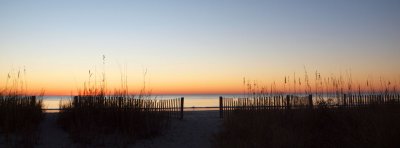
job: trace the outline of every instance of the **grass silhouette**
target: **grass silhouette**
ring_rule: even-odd
[[[387,104],[385,105],[371,105],[365,108],[352,109],[344,108],[331,108],[319,107],[313,110],[306,109],[292,110],[269,110],[262,112],[258,112],[242,110],[234,112],[230,117],[224,119],[222,131],[214,136],[214,146],[217,147],[398,147],[400,143],[397,139],[400,135],[400,106],[396,104]]]
[[[79,91],[79,95],[74,97],[70,100],[65,101],[60,103],[60,109],[58,121],[58,124],[69,133],[73,141],[80,144],[89,145],[109,145],[115,143],[125,145],[130,143],[134,143],[137,139],[150,138],[156,136],[162,133],[162,131],[168,127],[171,115],[170,110],[161,109],[161,106],[168,107],[165,101],[156,100],[151,98],[151,94],[144,89],[140,91],[140,94],[136,96],[128,94],[127,75],[121,75],[121,88],[115,90],[112,94],[107,90],[105,77],[105,73],[102,74],[102,79],[99,86],[91,81],[92,74],[89,70],[89,81],[84,83],[84,89]],[[111,143],[104,143],[105,141]]]
[[[275,96],[282,96],[291,95],[295,96],[308,95],[312,95],[315,103],[313,108],[298,108],[294,109],[278,108],[271,107],[271,108],[260,107],[256,106],[259,101],[233,102],[233,98],[227,99],[228,106],[245,105],[238,108],[228,108],[228,114],[224,118],[221,131],[214,135],[213,140],[213,147],[307,147],[396,147],[400,146],[400,142],[398,138],[400,134],[400,106],[399,101],[400,95],[396,89],[399,84],[381,80],[381,86],[372,85],[371,80],[367,80],[367,87],[364,91],[354,85],[351,76],[337,78],[332,76],[328,79],[322,77],[317,71],[315,74],[315,79],[313,84],[309,79],[306,71],[302,86],[300,79],[285,77],[284,81],[285,91],[278,91],[274,88],[276,84],[271,85],[270,91],[265,87],[261,87],[256,82],[246,81],[244,78],[244,96],[250,100],[257,100],[257,98],[275,98]],[[342,102],[346,97],[351,96],[352,100],[347,99],[347,104]],[[365,98],[361,105],[357,102],[360,98]],[[283,100],[281,105],[286,106]],[[274,102],[269,104],[276,105]],[[293,91],[296,87],[297,91]]]
[[[2,90],[0,92],[0,141],[4,141],[4,145],[10,147],[34,147],[32,146],[39,141],[38,133],[38,128],[40,123],[44,117],[44,115],[42,111],[43,105],[42,99],[43,93],[37,97],[28,95],[26,82],[23,78],[25,75],[25,69],[22,75],[21,69],[17,72],[13,72],[9,73],[7,78],[6,87]]]

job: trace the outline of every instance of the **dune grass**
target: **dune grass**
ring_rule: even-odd
[[[42,110],[43,104],[41,95],[37,97],[28,95],[26,89],[26,84],[25,86],[19,71],[17,76],[10,74],[8,76],[7,83],[11,80],[11,85],[6,84],[6,88],[0,91],[0,142],[4,142],[0,145],[2,145],[9,147],[33,147],[35,143],[37,143],[39,139],[38,132],[39,125],[43,118],[44,118],[44,114]]]
[[[61,105],[61,110],[59,114],[58,123],[70,134],[73,141],[82,144],[90,144],[97,143],[107,137],[107,141],[116,140],[121,140],[126,144],[135,142],[135,140],[143,138],[150,138],[160,134],[168,126],[169,117],[167,112],[160,111],[156,111],[153,109],[154,100],[140,98],[136,98],[133,96],[115,96],[89,95],[81,96],[74,97],[71,101],[65,102]]]
[[[93,146],[110,146],[115,147],[118,143],[123,147],[134,142],[139,139],[147,138],[151,138],[160,134],[169,126],[171,114],[170,110],[161,109],[161,107],[169,107],[165,102],[151,98],[150,92],[147,92],[144,87],[137,96],[129,95],[126,75],[121,74],[121,88],[115,90],[113,94],[107,90],[105,77],[105,73],[102,74],[102,79],[98,84],[96,80],[91,80],[92,73],[89,70],[89,81],[85,82],[83,91],[79,91],[79,95],[60,103],[60,108],[59,117],[57,121],[59,125],[69,133],[71,138],[75,143]]]
[[[214,147],[309,147],[396,147],[400,146],[400,142],[398,139],[400,136],[400,106],[397,104],[390,104],[380,105],[374,104],[367,107],[354,109],[344,108],[328,108],[321,106],[315,109],[279,110],[267,110],[260,112],[256,112],[249,110],[237,110],[230,116],[224,119],[222,130],[213,137]]]
[[[400,136],[400,105],[398,101],[400,96],[397,89],[400,84],[396,81],[385,81],[380,78],[380,86],[372,84],[373,80],[367,80],[364,87],[359,84],[354,85],[351,75],[344,77],[333,77],[323,78],[320,73],[316,72],[313,84],[309,78],[306,70],[304,79],[294,76],[291,78],[285,77],[283,86],[284,90],[277,90],[275,82],[268,88],[244,79],[243,83],[244,89],[243,93],[245,98],[255,99],[261,97],[282,96],[291,95],[298,96],[312,94],[314,102],[314,107],[310,108],[284,109],[260,109],[249,107],[233,109],[228,116],[224,116],[224,118],[221,131],[213,136],[212,141],[214,147],[228,148],[237,147],[252,147],[256,148],[277,147],[314,147],[318,148],[323,147],[400,147],[400,142],[398,139]],[[352,102],[355,106],[340,104],[340,100],[344,100],[344,94],[351,94],[357,96],[366,96],[369,101],[361,106],[356,102]],[[383,96],[391,98],[384,101],[376,101],[376,99]],[[372,99],[367,97],[372,95]]]
[[[25,147],[29,147],[38,142],[38,137],[37,133],[38,127],[44,116],[42,109],[42,100],[38,99],[34,96],[26,96],[17,94],[19,95],[0,95],[0,133],[5,142],[12,145],[22,145]]]

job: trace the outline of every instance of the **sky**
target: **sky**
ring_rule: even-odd
[[[282,83],[286,76],[296,75],[303,78],[306,70],[309,74],[317,71],[324,76],[338,76],[350,72],[354,81],[362,83],[368,79],[378,80],[382,77],[387,80],[400,81],[400,0],[378,0],[266,0],[194,0],[126,1],[112,0],[108,1],[72,0],[65,1],[57,0],[0,0],[0,88],[10,84],[7,80],[7,75],[25,69],[27,74],[24,78],[30,91],[35,92],[44,89],[48,95],[62,95],[74,93],[89,79],[89,70],[96,75],[96,81],[100,81],[101,74],[106,72],[106,78],[109,89],[118,88],[121,83],[121,75],[126,75],[130,90],[137,93],[146,83],[146,88],[157,94],[204,94],[235,93],[243,91],[243,78],[267,85],[273,82]]]

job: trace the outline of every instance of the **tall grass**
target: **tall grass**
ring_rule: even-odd
[[[75,97],[70,101],[65,102],[61,105],[58,122],[64,129],[68,131],[74,141],[78,143],[86,144],[97,143],[96,140],[100,140],[109,136],[117,136],[126,140],[125,142],[134,143],[137,139],[154,137],[162,132],[168,125],[169,117],[166,112],[161,111],[157,112],[154,108],[155,100],[140,98],[136,98],[133,96],[125,96],[115,95],[111,96],[93,95],[82,95]]]
[[[14,147],[33,147],[34,144],[38,142],[38,127],[44,116],[42,111],[43,105],[42,99],[43,93],[38,97],[28,95],[26,81],[22,77],[26,74],[21,74],[21,70],[16,73],[12,73],[8,74],[7,79],[6,85],[4,89],[0,91],[0,141],[3,141],[5,146]]]
[[[312,95],[315,104],[313,108],[281,109],[268,108],[266,109],[254,107],[230,108],[229,116],[224,116],[222,128],[220,132],[214,135],[213,140],[214,147],[315,147],[399,147],[400,143],[398,139],[400,136],[400,106],[398,101],[399,95],[397,88],[400,84],[398,81],[391,81],[380,78],[378,86],[373,79],[368,79],[364,85],[354,82],[350,73],[345,75],[324,77],[316,70],[313,82],[308,75],[309,74],[306,69],[304,79],[297,77],[294,73],[293,77],[285,76],[283,82],[281,89],[277,89],[277,85],[274,81],[269,87],[260,85],[255,81],[243,80],[244,90],[244,98],[248,98],[251,100],[256,100],[260,98],[273,98],[276,96],[292,96]],[[354,107],[342,106],[336,100],[343,100],[347,96],[358,96],[355,100],[367,95],[366,99],[370,99],[369,103],[364,103],[362,107],[358,107],[353,101]],[[384,102],[376,101],[376,99],[384,96],[389,98]],[[240,101],[238,105],[233,102],[233,106],[241,105]],[[328,107],[339,104],[337,107]],[[367,97],[372,95],[372,99]]]
[[[398,139],[400,136],[400,106],[394,104],[390,105],[370,105],[369,107],[353,109],[345,108],[327,108],[322,106],[312,110],[307,109],[287,110],[265,110],[262,112],[256,112],[249,110],[239,110],[233,113],[229,118],[225,118],[223,123],[222,130],[214,136],[213,142],[215,147],[252,147],[256,148],[275,147],[399,147],[400,143]]]
[[[293,75],[286,75],[280,80],[274,81],[267,85],[244,78],[243,81],[243,96],[246,98],[252,98],[281,95],[283,96],[290,95],[298,96],[301,95],[313,95],[316,102],[325,102],[330,99],[341,98],[345,95],[396,95],[399,91],[398,89],[400,85],[400,76],[398,80],[394,79],[391,80],[380,77],[377,79],[370,77],[363,82],[353,80],[352,74],[350,70],[345,72],[345,74],[340,73],[339,75],[329,74],[331,75],[324,75],[318,71],[311,73],[304,66],[304,72],[303,76],[293,73]]]
[[[89,81],[84,83],[84,89],[79,91],[79,95],[60,103],[60,109],[58,121],[58,124],[69,133],[73,141],[80,144],[101,145],[107,145],[115,143],[126,145],[124,144],[134,143],[136,140],[144,138],[150,138],[161,134],[164,129],[168,127],[170,119],[169,113],[164,110],[157,109],[161,102],[151,98],[151,95],[143,89],[138,96],[129,95],[126,75],[121,75],[121,88],[115,90],[112,94],[107,90],[105,76],[104,72],[99,86],[91,80],[92,73],[89,70]]]

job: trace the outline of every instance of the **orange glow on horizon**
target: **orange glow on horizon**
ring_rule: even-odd
[[[267,94],[271,93],[305,93],[307,89],[311,94],[316,92],[321,93],[332,93],[341,92],[345,93],[350,92],[356,93],[357,92],[382,92],[386,91],[391,92],[399,91],[400,84],[391,83],[390,85],[381,86],[376,84],[367,86],[366,84],[361,85],[355,84],[350,89],[346,86],[335,88],[331,86],[321,85],[323,86],[318,86],[318,89],[315,88],[315,84],[311,84],[311,89],[309,90],[303,85],[299,86],[294,90],[294,86],[282,85],[278,85],[274,87],[268,86],[263,86],[264,88],[263,93]],[[223,85],[211,87],[203,86],[179,86],[171,87],[159,86],[146,89],[146,93],[150,92],[151,95],[177,95],[200,94],[242,94],[252,92],[258,93],[262,91],[261,87],[256,89],[250,90],[239,84],[240,85],[235,85],[225,86]],[[78,95],[78,89],[73,90],[67,89],[61,89],[54,88],[50,89],[44,89],[44,95],[51,96],[61,96]],[[39,95],[42,90],[40,89],[29,89],[26,94],[33,95]],[[129,94],[135,95],[140,93],[140,89],[129,89]],[[107,89],[108,94],[113,94],[114,90],[119,90],[117,89]]]
[[[203,94],[241,94],[254,91],[258,92],[264,87],[263,93],[283,93],[287,92],[294,93],[305,93],[306,91],[311,93],[320,92],[331,93],[336,91],[347,92],[382,92],[386,90],[390,92],[399,90],[400,84],[400,75],[397,75],[398,72],[387,73],[381,77],[374,77],[365,74],[365,71],[354,71],[352,76],[326,72],[321,72],[322,77],[316,80],[316,73],[309,72],[308,75],[310,90],[308,90],[306,81],[305,74],[281,75],[285,72],[271,72],[267,74],[260,73],[250,74],[250,78],[244,78],[236,73],[215,73],[209,72],[197,73],[189,70],[187,74],[183,74],[167,71],[160,71],[152,72],[149,79],[142,76],[138,75],[136,71],[128,71],[129,78],[127,82],[129,94],[138,94],[145,85],[146,91],[154,95]],[[28,75],[18,80],[18,84],[23,81],[24,88],[26,87],[28,94],[35,95],[39,95],[44,90],[45,95],[53,96],[78,95],[78,91],[84,89],[84,83],[90,82],[90,85],[97,88],[101,85],[101,74],[96,74],[91,78],[87,77],[87,73],[82,72],[77,75],[62,72],[50,73],[39,71],[29,71]],[[120,74],[115,73],[107,73],[106,88],[108,94],[113,94],[114,90],[120,90],[121,86]],[[7,87],[11,87],[14,78],[9,78],[9,80],[0,79],[0,90],[5,89],[7,83]],[[250,83],[252,90],[248,90],[248,83]],[[111,71],[117,71],[117,69],[111,69],[116,67],[110,67]],[[379,75],[374,72],[374,76]],[[295,81],[292,77],[296,77]],[[334,83],[339,83],[340,80],[340,85]],[[243,83],[244,79],[246,84]]]

